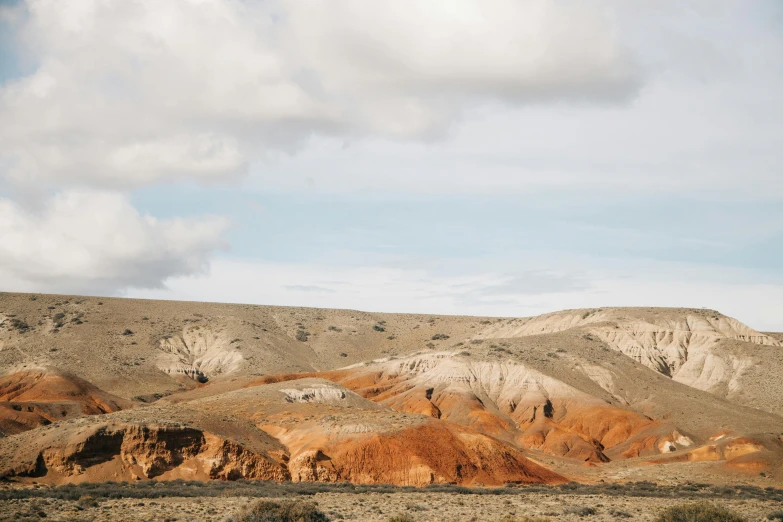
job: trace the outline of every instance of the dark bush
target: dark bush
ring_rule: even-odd
[[[228,518],[229,522],[328,522],[328,518],[325,514],[318,510],[315,504],[309,503],[288,501],[279,503],[263,500],[259,500],[243,509],[240,513]]]
[[[676,505],[661,512],[655,520],[657,522],[744,522],[745,519],[734,513],[722,507],[704,502],[698,503]]]
[[[15,329],[20,332],[24,333],[25,332],[30,328],[29,326],[25,321],[14,318],[10,320],[10,324],[11,328]]]
[[[378,332],[384,332],[385,330],[384,326],[381,325],[381,324],[377,324],[373,326],[373,330],[377,331]]]
[[[123,332],[122,335],[128,336],[133,335],[134,332],[131,330],[126,328]]]
[[[766,516],[767,520],[778,520],[783,521],[783,510],[779,511],[777,511],[770,514]]]
[[[298,330],[295,337],[298,341],[303,342],[304,342],[308,341],[310,333],[304,330]]]
[[[430,338],[433,340],[445,340],[450,338],[450,336],[446,334],[440,333],[434,335]]]

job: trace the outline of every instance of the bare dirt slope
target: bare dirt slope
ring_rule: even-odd
[[[564,311],[532,318],[489,318],[368,313],[355,311],[0,293],[0,434],[0,473],[18,480],[57,482],[178,478],[377,482],[418,485],[433,483],[487,484],[642,479],[664,475],[714,481],[730,476],[763,484],[783,484],[783,342],[774,334],[763,334],[715,311],[698,309],[614,308]]]

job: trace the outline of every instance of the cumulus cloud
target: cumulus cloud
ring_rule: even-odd
[[[490,100],[518,104],[548,100],[625,100],[636,91],[637,73],[619,38],[615,20],[602,9],[591,9],[578,3],[537,0],[400,0],[396,1],[330,0],[245,2],[238,0],[27,0],[16,13],[20,39],[35,67],[33,73],[0,86],[0,155],[11,161],[10,175],[17,183],[78,181],[95,185],[132,187],[162,179],[195,178],[209,181],[242,174],[253,157],[266,151],[294,150],[312,134],[375,135],[400,139],[429,138],[443,133],[467,108]]]
[[[71,190],[57,194],[47,201],[41,210],[25,208],[8,199],[0,199],[0,281],[5,290],[113,293],[126,287],[159,288],[167,278],[204,273],[213,252],[223,246],[221,235],[228,226],[227,220],[219,217],[181,218],[162,220],[139,214],[124,195],[110,192]]]

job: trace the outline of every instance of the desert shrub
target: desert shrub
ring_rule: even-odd
[[[24,321],[19,319],[13,318],[10,322],[11,328],[23,333],[29,330],[29,325]]]
[[[701,501],[700,503],[682,504],[671,507],[661,512],[655,520],[657,522],[744,522],[745,519],[734,513],[722,507]]]
[[[574,507],[565,509],[563,514],[574,514],[582,517],[595,515],[597,513],[595,509],[591,507]]]
[[[505,515],[499,522],[548,522],[550,519],[543,517],[529,517],[527,516],[517,517],[510,515]]]
[[[388,522],[415,522],[415,519],[410,516],[406,514],[400,514],[393,516],[388,519]]]
[[[430,338],[433,340],[444,340],[449,339],[450,336],[446,334],[440,333],[434,335]]]
[[[783,521],[783,509],[782,511],[778,511],[771,513],[766,516],[767,520],[778,520]]]
[[[285,502],[275,502],[264,500],[259,500],[246,507],[237,514],[228,518],[229,522],[328,522],[328,518],[325,514],[318,510],[316,505],[312,503],[298,502],[289,501]]]
[[[448,493],[454,495],[523,495],[538,493],[589,496],[604,494],[614,496],[667,498],[672,499],[685,497],[696,500],[709,499],[722,499],[709,484],[658,485],[638,482],[623,483],[581,484],[573,483],[557,486],[533,485],[522,487],[507,485],[503,487],[469,487],[447,484],[431,484],[422,489],[408,486],[394,486],[386,484],[368,484],[291,482],[283,483],[271,481],[241,480],[233,481],[204,481],[153,481],[69,484],[43,488],[0,488],[0,502],[13,499],[54,499],[76,501],[83,495],[92,495],[97,499],[116,498],[152,499],[166,497],[255,497],[272,498],[297,496],[331,492],[364,495],[371,493]],[[770,502],[783,502],[783,490],[771,486],[763,488],[748,486],[745,497]],[[151,403],[161,396],[148,395],[142,398]],[[543,515],[556,518],[560,513],[544,513]]]
[[[94,507],[98,507],[98,503],[95,497],[91,495],[83,495],[78,499],[77,504],[78,507],[84,509]]]
[[[373,326],[373,330],[379,332],[383,332],[385,331],[385,327],[380,324],[377,324]]]
[[[339,332],[337,333],[342,332],[342,329],[336,326],[329,326],[328,329],[330,331]]]
[[[295,337],[298,341],[303,342],[309,341],[308,340],[310,333],[304,330],[298,330],[296,333]]]
[[[126,328],[122,333],[122,335],[129,336],[129,335],[133,335],[134,332],[131,330]]]

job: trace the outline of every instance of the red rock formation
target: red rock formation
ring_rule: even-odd
[[[157,477],[207,479],[239,479],[286,480],[290,478],[286,466],[271,456],[253,452],[237,443],[194,428],[185,427],[129,424],[131,425],[101,425],[77,431],[64,441],[50,445],[31,458],[18,460],[12,468],[2,472],[4,476],[39,476],[72,477],[88,480],[108,468],[114,478],[121,480]]]
[[[134,403],[103,391],[88,382],[73,375],[49,370],[20,371],[0,378],[0,434],[13,434],[61,420],[87,415],[93,415],[113,412],[132,407]]]
[[[518,365],[493,365],[455,361],[451,354],[429,354],[419,359],[415,357],[372,364],[331,372],[269,376],[253,381],[250,385],[268,384],[307,377],[318,377],[338,383],[366,398],[402,412],[419,414],[467,426],[481,433],[554,455],[589,462],[608,462],[610,450],[614,459],[660,453],[659,443],[664,434],[671,433],[673,426],[665,426],[638,413],[606,403],[576,391],[560,382]]]
[[[453,424],[432,422],[393,433],[372,435],[349,444],[336,445],[329,454],[340,478],[357,483],[386,483],[421,486],[433,483],[443,483],[499,485],[506,483],[562,483],[567,481],[563,477],[532,462],[517,450],[493,438]]]

